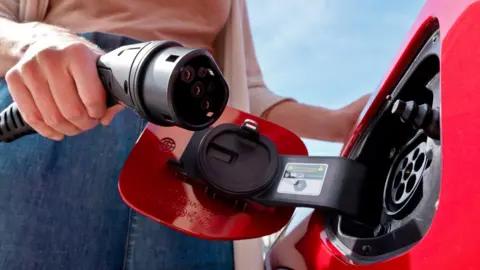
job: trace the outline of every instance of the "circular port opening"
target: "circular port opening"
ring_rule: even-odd
[[[415,166],[414,167],[415,171],[419,171],[422,167],[424,163],[425,159],[425,153],[424,155],[423,153],[419,155],[415,162]]]
[[[425,149],[426,145],[425,141],[420,140],[418,145],[412,145],[413,150],[408,151],[406,148],[397,158],[396,168],[395,165],[391,168],[391,173],[387,181],[384,192],[384,206],[387,214],[394,216],[400,213],[410,201],[421,179],[423,172],[426,158]],[[394,171],[396,173],[392,176]]]
[[[417,148],[416,148],[413,154],[413,159],[415,160],[418,156],[420,150]]]
[[[172,105],[175,111],[174,120],[178,124],[183,127],[192,130],[198,130],[207,127],[215,122],[221,115],[226,105],[228,98],[228,88],[220,74],[215,74],[213,69],[207,56],[200,55],[190,60],[186,66],[180,70],[180,75],[177,79],[172,90]]]
[[[407,194],[411,193],[412,190],[415,185],[417,179],[416,175],[413,175],[407,180],[406,184],[407,182],[406,186],[406,190],[405,190]]]

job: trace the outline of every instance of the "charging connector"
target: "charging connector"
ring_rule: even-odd
[[[209,52],[203,49],[195,49],[187,48],[176,42],[168,41],[154,41],[122,46],[103,55],[97,60],[97,69],[99,77],[107,93],[107,108],[119,103],[127,106],[149,122],[161,126],[176,126],[189,130],[201,130],[210,126],[221,116],[226,107],[229,96],[229,89],[220,69]],[[23,119],[15,102],[0,113],[0,142],[11,142],[23,136],[36,133]]]

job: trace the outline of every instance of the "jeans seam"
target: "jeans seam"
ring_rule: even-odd
[[[148,123],[144,123],[146,122],[140,117],[139,116],[138,129],[138,136],[141,136],[143,131]]]
[[[122,270],[127,270],[131,257],[132,250],[131,241],[133,237],[134,229],[133,227],[135,222],[134,220],[136,215],[136,214],[129,206],[129,214],[128,227],[125,246],[124,260]],[[137,137],[141,135],[144,128],[144,122],[142,118],[138,119],[137,129],[137,133],[138,133]]]
[[[128,266],[129,258],[130,260],[131,250],[130,243],[132,230],[133,216],[133,211],[130,207],[129,209],[128,224],[128,228],[126,238],[125,249],[124,256],[124,260],[122,270],[126,270]]]

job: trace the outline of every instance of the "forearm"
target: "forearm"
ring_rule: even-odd
[[[23,45],[28,38],[27,37],[28,34],[22,29],[24,28],[23,24],[17,23],[4,18],[0,18],[0,77],[4,77],[4,76],[8,69],[14,65],[20,59]]]
[[[0,77],[4,77],[7,71],[19,61],[31,44],[45,36],[54,33],[67,33],[68,30],[58,27],[37,22],[22,23],[18,23],[4,18],[0,18]]]
[[[365,107],[370,95],[363,96],[350,104],[340,109],[333,110],[318,106],[313,106],[292,101],[288,101],[282,102],[273,107],[262,116],[270,121],[280,125],[294,132],[299,136],[303,138],[335,142],[343,142],[350,133],[363,108]]]
[[[268,120],[284,127],[294,132],[299,136],[303,138],[323,140],[332,142],[339,141],[343,131],[338,127],[338,123],[334,123],[331,119],[337,119],[340,111],[327,109],[322,107],[317,107],[295,102],[296,101],[285,101],[271,108],[264,116]]]

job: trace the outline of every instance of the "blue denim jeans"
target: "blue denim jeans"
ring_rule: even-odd
[[[117,189],[117,181],[123,164],[146,123],[129,109],[119,113],[108,127],[99,126],[88,132],[56,142],[36,135],[31,135],[7,144],[0,144],[0,270],[66,269],[101,270],[210,269],[233,269],[233,242],[207,241],[187,236],[155,222],[130,209],[120,198]],[[83,35],[108,51],[120,46],[137,42],[131,39],[98,33],[88,33]],[[0,82],[0,111],[13,101],[3,78]]]

